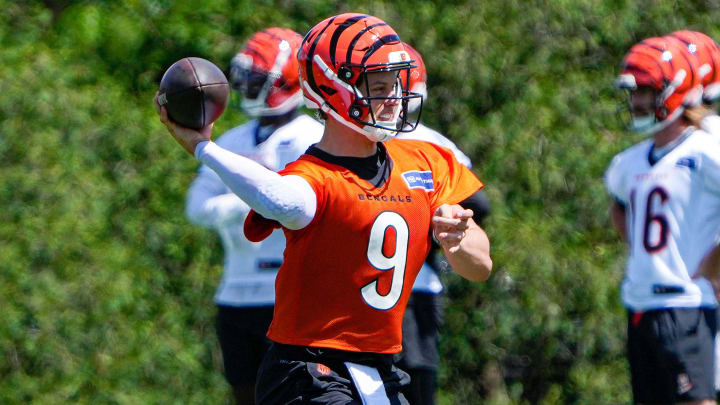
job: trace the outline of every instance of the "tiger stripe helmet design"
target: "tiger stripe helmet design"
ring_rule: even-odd
[[[255,33],[246,43],[242,51],[236,54],[230,62],[230,83],[233,89],[239,92],[242,96],[241,108],[251,116],[273,116],[285,114],[299,107],[302,102],[302,93],[299,81],[297,60],[295,56],[302,41],[301,35],[289,29],[273,27]]]
[[[412,113],[420,108],[422,103],[427,97],[427,73],[423,59],[418,51],[407,43],[403,42],[403,46],[413,60],[416,67],[411,68],[408,78],[408,83],[403,84],[412,92],[423,95],[421,99],[413,99],[409,101],[408,112]],[[405,76],[401,75],[401,79],[405,80]]]
[[[396,80],[394,96],[370,97],[367,77],[368,73],[394,71],[406,76],[414,66],[413,61],[403,46],[397,34],[388,24],[376,17],[354,13],[347,13],[325,19],[310,30],[303,40],[298,55],[301,84],[307,107],[319,109],[342,124],[366,136],[373,141],[384,141],[393,137],[399,132],[413,131],[418,122],[407,124],[407,109],[410,99],[422,98],[420,94],[410,92],[400,79]],[[369,105],[371,100],[396,100],[399,104],[393,119],[378,120]]]
[[[699,73],[702,78],[701,83],[704,87],[704,91],[703,98],[706,103],[710,104],[720,97],[720,49],[715,41],[705,34],[697,31],[681,30],[670,34],[682,41],[686,46],[686,50],[690,53],[696,55],[700,64],[699,69]]]
[[[630,91],[635,91],[639,87],[651,87],[658,93],[655,105],[655,121],[652,126],[640,130],[645,133],[654,133],[664,128],[682,116],[685,104],[690,104],[689,99],[701,95],[700,78],[698,74],[698,61],[695,56],[685,51],[685,45],[675,37],[655,37],[644,40],[632,47],[623,60],[621,71],[616,81],[616,87]]]

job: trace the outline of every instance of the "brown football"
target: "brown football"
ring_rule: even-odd
[[[216,120],[223,112],[227,106],[229,94],[229,85],[224,73],[214,64],[206,59],[195,57],[187,57],[176,62],[167,69],[161,80],[158,98],[159,104],[165,105],[170,119],[182,126],[195,129],[203,128]]]

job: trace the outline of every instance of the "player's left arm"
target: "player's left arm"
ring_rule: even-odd
[[[435,212],[432,220],[433,224],[433,232],[449,263],[455,272],[467,279],[473,281],[484,281],[488,279],[492,269],[492,260],[490,256],[490,243],[486,233],[473,219],[473,211],[456,204],[454,205],[443,204]]]

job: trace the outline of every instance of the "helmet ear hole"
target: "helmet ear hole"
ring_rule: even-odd
[[[368,107],[367,105],[363,105],[359,103],[355,103],[350,107],[348,111],[349,115],[351,118],[359,120],[360,119],[366,115],[368,111]]]
[[[352,118],[359,119],[362,115],[362,110],[360,107],[356,106],[352,106],[349,110],[349,113]]]
[[[351,69],[345,66],[343,66],[338,69],[338,77],[344,81],[348,83],[351,83],[351,81],[354,75]]]

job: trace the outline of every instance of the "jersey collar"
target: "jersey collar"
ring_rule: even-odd
[[[650,166],[654,166],[658,162],[685,141],[696,130],[694,126],[689,126],[684,129],[680,137],[666,145],[661,148],[656,148],[654,143],[651,144],[648,153],[648,161]]]
[[[368,181],[375,187],[379,187],[383,186],[389,177],[393,167],[393,162],[383,143],[377,143],[377,151],[374,155],[367,157],[359,157],[339,156],[330,154],[320,149],[313,145],[308,149],[306,153],[328,163],[340,166],[352,172],[362,179]]]

